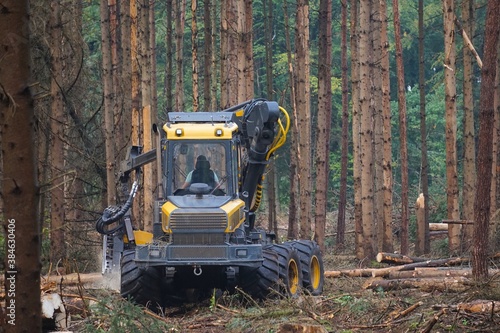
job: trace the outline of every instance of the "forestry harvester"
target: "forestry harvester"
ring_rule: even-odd
[[[129,195],[123,205],[107,207],[95,227],[104,235],[103,250],[103,273],[121,271],[121,295],[149,307],[171,305],[188,300],[193,291],[202,292],[215,289],[232,290],[238,287],[255,298],[264,298],[273,290],[284,295],[295,296],[303,289],[314,295],[321,294],[323,287],[323,261],[318,245],[312,240],[298,240],[277,244],[275,235],[256,226],[255,213],[261,200],[264,175],[269,159],[285,141],[290,122],[287,112],[275,102],[255,99],[219,112],[170,112],[162,131],[154,127],[157,139],[156,149],[143,153],[141,147],[133,146],[128,149],[127,157],[120,166],[120,180]],[[156,198],[153,204],[152,232],[137,230],[132,220],[131,205],[138,188],[142,166],[156,161],[159,181]],[[136,179],[128,191],[128,185],[134,173]]]

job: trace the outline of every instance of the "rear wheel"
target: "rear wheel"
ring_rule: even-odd
[[[125,298],[131,298],[134,302],[145,306],[153,310],[155,310],[163,306],[162,297],[163,292],[161,286],[162,279],[161,268],[152,266],[146,267],[138,267],[134,260],[135,256],[135,250],[129,249],[124,251],[121,261],[121,296]]]
[[[318,245],[315,241],[302,240],[287,243],[297,250],[300,260],[301,267],[303,275],[303,285],[311,294],[316,296],[322,294],[324,283],[324,269],[322,256]]]

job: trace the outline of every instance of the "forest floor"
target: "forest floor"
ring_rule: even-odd
[[[147,311],[120,298],[118,292],[110,288],[86,288],[77,292],[93,301],[83,314],[74,315],[71,323],[67,330],[75,332],[173,332],[211,333],[216,332],[247,333],[338,332],[342,333],[357,332],[500,332],[500,309],[493,308],[485,312],[471,313],[458,309],[459,304],[479,300],[496,301],[500,300],[500,277],[494,277],[486,284],[479,286],[470,285],[464,292],[449,292],[414,289],[405,289],[389,291],[363,289],[363,285],[369,278],[357,277],[341,277],[337,278],[325,278],[323,295],[315,297],[304,295],[295,299],[274,297],[262,302],[257,302],[241,294],[231,295],[224,294],[211,297],[205,301],[176,308],[168,308],[159,316]],[[358,262],[353,257],[332,255],[324,258],[325,270],[353,269],[358,267]]]

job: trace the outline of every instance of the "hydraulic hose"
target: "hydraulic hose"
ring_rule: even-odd
[[[96,229],[99,233],[108,235],[116,232],[125,226],[121,223],[113,228],[109,229],[108,226],[122,219],[126,213],[132,205],[133,201],[138,189],[138,182],[134,181],[130,192],[127,200],[124,205],[120,207],[112,206],[107,207],[103,212],[102,216],[98,220],[96,224]]]

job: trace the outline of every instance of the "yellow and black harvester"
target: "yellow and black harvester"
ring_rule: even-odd
[[[194,290],[201,292],[217,289],[232,290],[239,287],[254,298],[264,298],[273,290],[285,295],[295,296],[303,289],[316,296],[323,290],[323,261],[318,245],[312,240],[299,240],[277,243],[275,235],[256,226],[255,214],[261,199],[264,174],[270,158],[285,142],[290,122],[287,112],[275,102],[255,99],[219,112],[170,112],[162,129],[154,128],[158,139],[155,149],[143,153],[141,147],[131,146],[120,168],[121,182],[127,188],[128,198],[123,205],[106,207],[96,226],[97,230],[104,235],[103,254],[103,273],[119,271],[121,276],[121,295],[132,298],[135,302],[153,307],[179,303],[187,300]],[[130,209],[139,185],[137,180],[143,166],[153,162],[157,163],[159,186],[153,208],[152,233],[135,229]],[[131,175],[136,179],[128,191]]]

